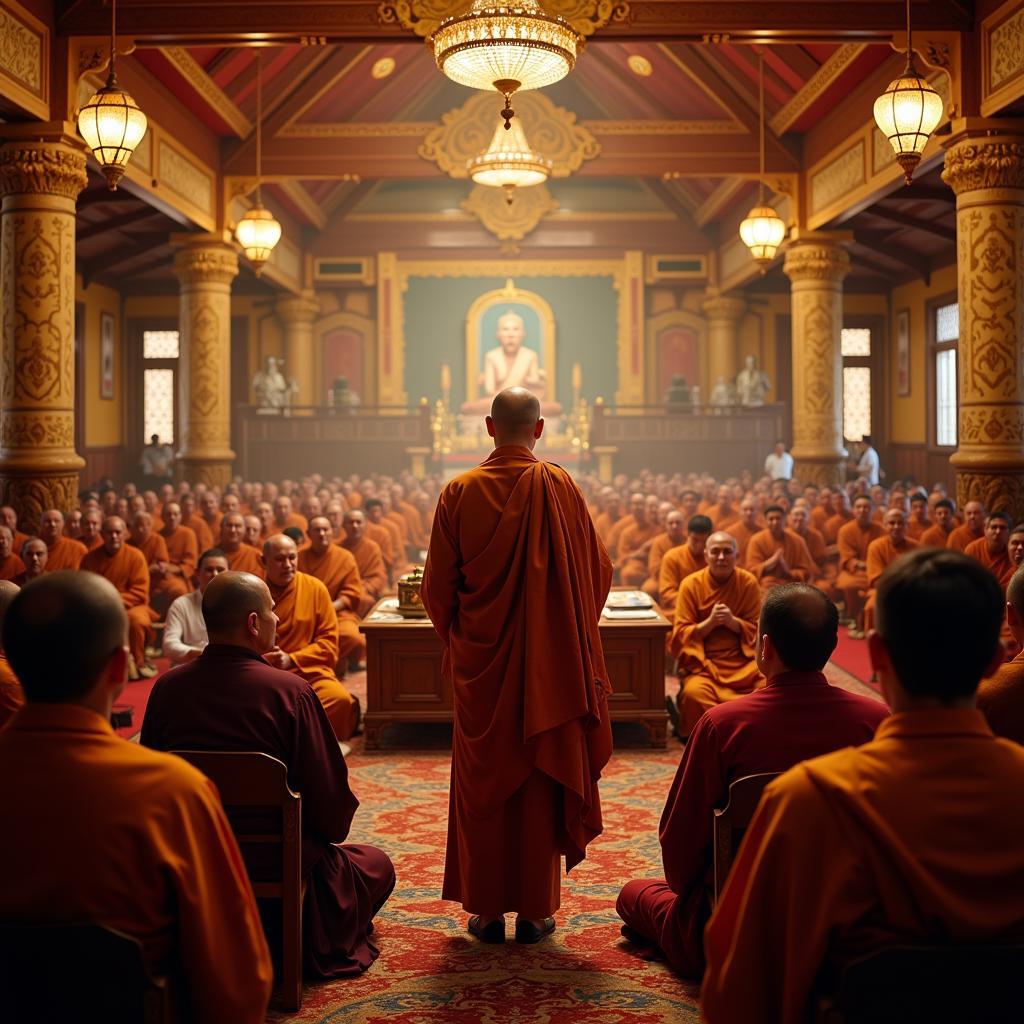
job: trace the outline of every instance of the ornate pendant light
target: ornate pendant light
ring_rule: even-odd
[[[939,94],[918,72],[915,65],[912,45],[910,0],[907,0],[907,62],[901,76],[891,82],[883,94],[876,99],[873,110],[875,122],[889,142],[904,173],[905,182],[909,184],[931,134],[939,124],[943,113],[943,103]]]
[[[116,0],[112,1],[109,72],[106,84],[90,98],[87,104],[81,108],[78,118],[78,129],[101,167],[110,190],[114,191],[125,172],[130,158],[147,131],[147,118],[133,98],[118,86],[115,66]]]
[[[256,197],[254,206],[250,209],[236,227],[236,237],[257,277],[260,275],[274,248],[279,241],[282,233],[281,225],[269,210],[264,207],[261,200],[262,119],[261,58],[258,49],[256,54],[257,76],[256,163]]]
[[[470,176],[477,184],[504,188],[508,204],[513,202],[515,188],[532,186],[543,183],[550,176],[552,161],[533,151],[527,141],[521,122],[517,120],[508,133],[499,123],[487,151],[470,160],[468,166]]]
[[[541,88],[561,80],[573,69],[582,38],[570,24],[560,17],[546,13],[536,0],[512,0],[505,6],[498,0],[475,0],[467,13],[443,20],[429,40],[439,69],[452,81],[476,89],[495,89],[506,99],[502,115],[507,130],[514,115],[510,98],[516,91]]]
[[[786,225],[773,208],[764,201],[765,154],[764,68],[763,51],[760,55],[759,74],[760,172],[758,203],[751,209],[739,230],[742,241],[748,246],[755,261],[760,265],[762,274],[766,272],[786,234]]]

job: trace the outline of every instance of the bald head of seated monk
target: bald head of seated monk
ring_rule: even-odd
[[[262,656],[275,648],[278,618],[273,609],[273,601],[266,583],[258,577],[249,573],[228,571],[212,573],[202,593],[202,613],[210,643],[244,647]]]
[[[3,624],[8,608],[21,589],[10,580],[0,580],[0,733],[6,728],[15,714],[24,705],[24,696],[21,686],[7,660],[3,645]]]
[[[81,541],[90,551],[102,544],[101,534],[103,515],[97,507],[89,507],[83,512]]]
[[[533,450],[544,429],[539,400],[526,388],[514,387],[498,393],[492,402],[491,412],[485,419],[487,433],[493,439],[495,448],[509,445],[523,446]]]
[[[18,581],[21,586],[43,575],[46,570],[48,555],[48,550],[44,541],[38,537],[32,537],[25,541],[22,547],[20,556],[25,568],[23,576]]]
[[[259,549],[262,545],[262,523],[259,517],[255,515],[247,515],[244,519],[245,530],[244,533],[244,542],[250,546]]]
[[[19,554],[15,552],[13,532],[6,525],[0,525],[0,580],[12,580],[24,574],[24,566]]]

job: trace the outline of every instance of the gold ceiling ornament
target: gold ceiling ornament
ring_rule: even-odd
[[[545,185],[516,190],[513,203],[507,203],[502,192],[489,186],[476,185],[460,205],[463,210],[477,217],[483,226],[501,242],[518,242],[535,229],[544,218],[559,207]]]
[[[515,113],[511,106],[511,98],[517,92],[543,88],[564,79],[573,69],[584,38],[565,20],[544,10],[537,0],[474,0],[468,11],[445,19],[427,39],[439,70],[457,84],[480,90],[495,89],[504,99],[505,105],[501,112],[505,128],[509,129]]]
[[[532,149],[543,153],[545,158],[551,161],[551,176],[555,178],[567,177],[600,153],[601,147],[589,129],[578,122],[574,113],[556,105],[543,93],[531,92],[520,96],[518,121],[532,144]],[[493,101],[488,93],[479,93],[472,96],[461,106],[444,114],[440,123],[427,133],[417,151],[420,157],[434,163],[452,178],[469,178],[469,163],[488,147],[494,134]]]
[[[919,74],[915,66],[912,42],[910,0],[906,0],[907,36],[906,65],[901,75],[890,83],[882,95],[875,100],[873,111],[875,122],[889,142],[904,173],[905,183],[909,185],[931,134],[942,120],[944,104],[941,96],[931,84]]]
[[[786,233],[786,226],[773,207],[764,202],[765,156],[764,66],[763,50],[759,57],[759,112],[760,134],[759,171],[759,200],[742,222],[739,229],[740,237],[761,269],[762,275],[774,259]]]
[[[468,167],[470,177],[476,184],[503,189],[507,204],[513,203],[516,188],[525,188],[544,183],[550,175],[552,164],[550,160],[531,149],[520,121],[516,120],[510,131],[505,131],[501,125],[496,126],[489,148],[470,161]]]
[[[146,133],[148,121],[134,99],[118,85],[116,74],[116,0],[111,6],[111,27],[109,51],[109,72],[106,84],[89,99],[79,112],[77,123],[79,131],[100,165],[110,190],[114,191],[126,171],[129,160]]]

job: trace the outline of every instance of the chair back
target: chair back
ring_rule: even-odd
[[[171,991],[166,979],[152,976],[146,966],[139,940],[96,923],[35,925],[0,923],[0,1015],[4,1020],[45,1024],[60,1024],[75,1020],[101,1020],[106,1024],[172,1024]]]
[[[301,1005],[301,928],[303,895],[301,797],[289,788],[286,765],[278,759],[261,752],[174,750],[174,754],[186,760],[214,782],[242,854],[256,899],[280,900],[282,936],[268,936],[272,950],[280,949],[281,963],[278,980],[281,1005],[287,1009],[299,1009]]]
[[[971,1024],[1002,1024],[1020,1017],[1020,980],[1024,975],[1024,945],[944,945],[940,946],[887,946],[841,966],[824,969],[818,981],[814,1021],[818,1024],[936,1024],[967,1022]]]
[[[727,806],[714,810],[714,896],[716,902],[723,888],[741,840],[751,820],[766,786],[781,774],[768,772],[739,777],[730,784]]]

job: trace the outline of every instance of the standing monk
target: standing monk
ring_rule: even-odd
[[[337,545],[353,554],[361,581],[362,591],[357,612],[360,617],[364,616],[388,588],[387,572],[380,547],[366,535],[366,515],[359,509],[350,509],[343,516],[343,535]]]
[[[40,522],[39,537],[46,543],[48,550],[46,571],[77,570],[86,552],[85,546],[78,541],[64,535],[65,518],[59,510],[51,509],[42,514]]]
[[[422,588],[423,602],[444,647],[444,672],[452,679],[455,714],[452,777],[443,898],[459,902],[470,914],[469,931],[484,942],[504,942],[504,913],[517,913],[516,941],[534,943],[555,928],[553,915],[560,903],[559,857],[564,854],[567,871],[584,859],[588,843],[603,831],[597,783],[612,750],[606,699],[610,689],[598,627],[613,568],[592,524],[583,495],[566,472],[533,456],[533,449],[544,428],[538,400],[527,390],[513,387],[496,395],[486,425],[496,449],[482,465],[448,483],[438,500]]]

